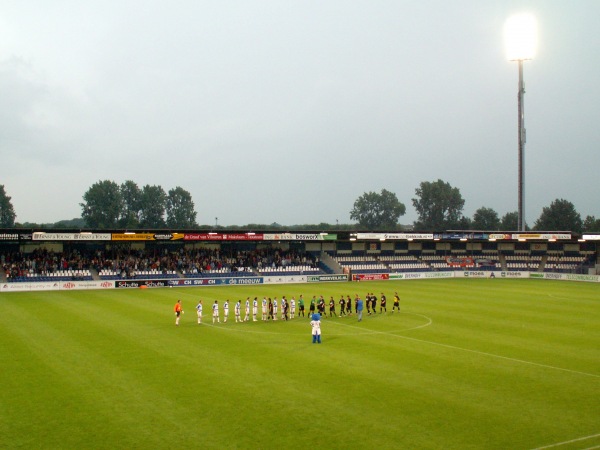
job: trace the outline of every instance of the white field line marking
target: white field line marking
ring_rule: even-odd
[[[290,334],[286,332],[266,331],[246,330],[248,329],[236,328],[225,327],[219,326],[225,322],[214,324],[211,322],[206,322],[202,321],[201,325],[209,326],[226,331],[260,334],[274,334],[279,335]],[[414,313],[399,313],[404,314],[422,317],[428,321],[424,324],[413,327],[395,330],[392,332],[387,332],[390,334],[398,332],[403,332],[423,328],[432,324],[432,319],[425,315]],[[327,336],[357,336],[381,334],[383,332],[375,331],[369,331],[359,328],[362,333],[327,333]],[[340,322],[332,320],[330,323],[329,321],[323,322],[328,325],[331,324],[347,325]],[[299,323],[298,319],[289,319],[295,323]],[[266,322],[261,320],[260,320],[256,322]],[[310,331],[310,327],[306,328]],[[234,320],[232,323],[236,323]],[[248,321],[249,324],[252,321]]]
[[[394,336],[398,338],[424,343],[456,350],[459,350],[472,353],[515,362],[566,372],[576,374],[583,375],[596,378],[600,378],[600,375],[591,373],[558,367],[524,360],[509,357],[490,353],[471,349],[464,348],[432,341],[424,340],[406,336],[398,335],[392,333],[379,331],[374,331],[373,334],[380,334]],[[346,324],[340,324],[348,327],[359,328],[361,327]]]
[[[538,447],[532,450],[541,450],[546,449],[553,448],[569,444],[582,441],[591,439],[600,436],[600,432],[599,434],[592,435],[574,439],[567,441],[556,443],[541,447]],[[599,448],[599,446],[593,446],[595,447],[590,447],[590,449]]]
[[[408,312],[402,312],[398,314],[403,314],[416,316],[424,318],[427,322],[423,324],[414,327],[395,330],[393,332],[389,332],[371,331],[367,333],[360,333],[361,335],[366,334],[380,334],[378,333],[390,334],[398,332],[402,332],[414,330],[426,327],[432,325],[432,319],[429,317],[421,314]],[[330,324],[337,325],[341,325],[352,326],[341,322],[335,321]],[[337,336],[341,335],[339,334],[333,334]],[[341,334],[342,335],[348,335],[346,334]],[[324,322],[327,323],[329,322]],[[359,327],[354,327],[357,328]],[[357,334],[352,334],[355,335]]]

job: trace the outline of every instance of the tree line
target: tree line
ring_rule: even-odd
[[[113,181],[105,180],[94,183],[83,196],[83,201],[80,205],[82,209],[82,216],[88,228],[101,229],[119,228],[132,229],[159,229],[164,228],[183,229],[196,227],[196,214],[190,193],[181,187],[170,189],[167,193],[160,185],[146,185],[141,188],[132,180],[128,180],[120,185]]]
[[[218,228],[223,230],[245,228],[271,230],[293,229],[298,230],[396,230],[404,228],[398,221],[406,212],[406,207],[393,192],[383,189],[379,192],[366,192],[357,198],[350,213],[350,218],[355,224],[330,224],[326,223],[283,226],[277,223],[221,227],[197,224],[195,206],[190,193],[178,186],[166,192],[160,185],[145,185],[140,188],[132,179],[119,184],[110,180],[103,180],[95,183],[83,194],[81,217],[44,225],[50,228],[131,229],[179,229]],[[464,201],[459,189],[439,179],[432,182],[422,182],[416,189],[412,204],[419,217],[409,228],[425,231],[437,231],[450,229],[500,231],[517,230],[518,212],[508,212],[502,217],[492,208],[483,206],[476,210],[472,218],[463,215]],[[584,220],[570,201],[556,198],[549,206],[543,208],[541,214],[530,229],[544,231],[600,232],[600,219],[587,215]],[[0,228],[12,228],[16,226],[31,227],[40,225],[30,223],[18,224],[10,196],[6,193],[4,185],[0,185]]]
[[[411,199],[419,218],[413,223],[413,230],[433,231],[457,229],[459,230],[506,231],[518,229],[518,212],[509,212],[501,217],[494,209],[483,206],[476,210],[472,218],[463,215],[464,200],[459,189],[439,179],[432,182],[421,182],[415,193],[415,197]],[[405,214],[406,208],[393,192],[383,189],[380,193],[374,192],[365,193],[356,200],[350,214],[350,218],[357,221],[361,228],[369,230],[397,230],[400,217]],[[541,215],[529,229],[544,231],[559,231],[587,232],[600,231],[600,219],[588,215],[584,221],[571,202],[563,199],[556,199],[548,206],[543,208]]]

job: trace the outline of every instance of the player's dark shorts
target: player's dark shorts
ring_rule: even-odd
[[[304,311],[305,309],[304,305],[300,305],[299,307],[299,311]]]
[[[177,317],[179,317],[181,313],[180,311],[177,311],[176,314]]]

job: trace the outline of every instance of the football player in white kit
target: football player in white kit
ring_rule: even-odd
[[[236,323],[239,322],[241,322],[240,312],[241,308],[241,300],[238,300],[235,306],[235,313]]]
[[[212,306],[213,314],[212,319],[212,323],[215,324],[215,318],[218,324],[220,322],[219,313],[219,307],[218,302],[216,299],[214,303]]]
[[[262,301],[262,320],[265,321],[267,320],[267,305],[268,305],[266,297],[264,297]]]
[[[202,320],[202,313],[203,309],[202,300],[199,300],[198,304],[196,307],[197,310],[198,324],[201,324]]]
[[[252,307],[253,321],[257,321],[257,317],[256,319],[258,307],[258,301],[256,296],[253,301]]]
[[[290,319],[292,319],[295,317],[296,307],[296,301],[294,296],[292,296],[290,300]]]
[[[223,307],[224,313],[224,323],[226,323],[228,318],[229,310],[229,302],[227,299],[224,303]]]
[[[278,302],[277,297],[274,297],[273,302],[273,320],[276,321],[277,319]]]
[[[248,321],[250,312],[250,299],[248,296],[245,302],[245,316],[244,321]]]

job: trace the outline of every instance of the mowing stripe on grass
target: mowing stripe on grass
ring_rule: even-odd
[[[452,349],[478,354],[525,364],[561,371],[597,378],[600,378],[600,375],[591,373],[585,372],[564,368],[538,363],[490,353],[454,346],[452,345],[405,336],[395,334],[383,331],[374,331],[373,334],[379,334],[393,336],[403,339],[420,342]],[[347,324],[338,324],[340,325],[360,329],[360,327]]]
[[[592,435],[574,439],[567,441],[556,443],[541,447],[538,447],[532,450],[540,450],[559,447],[560,446],[567,445],[572,443],[579,442],[591,439],[598,437],[600,437],[600,433],[598,434]],[[592,447],[588,447],[591,449],[592,448],[599,448],[600,446],[596,446]]]

